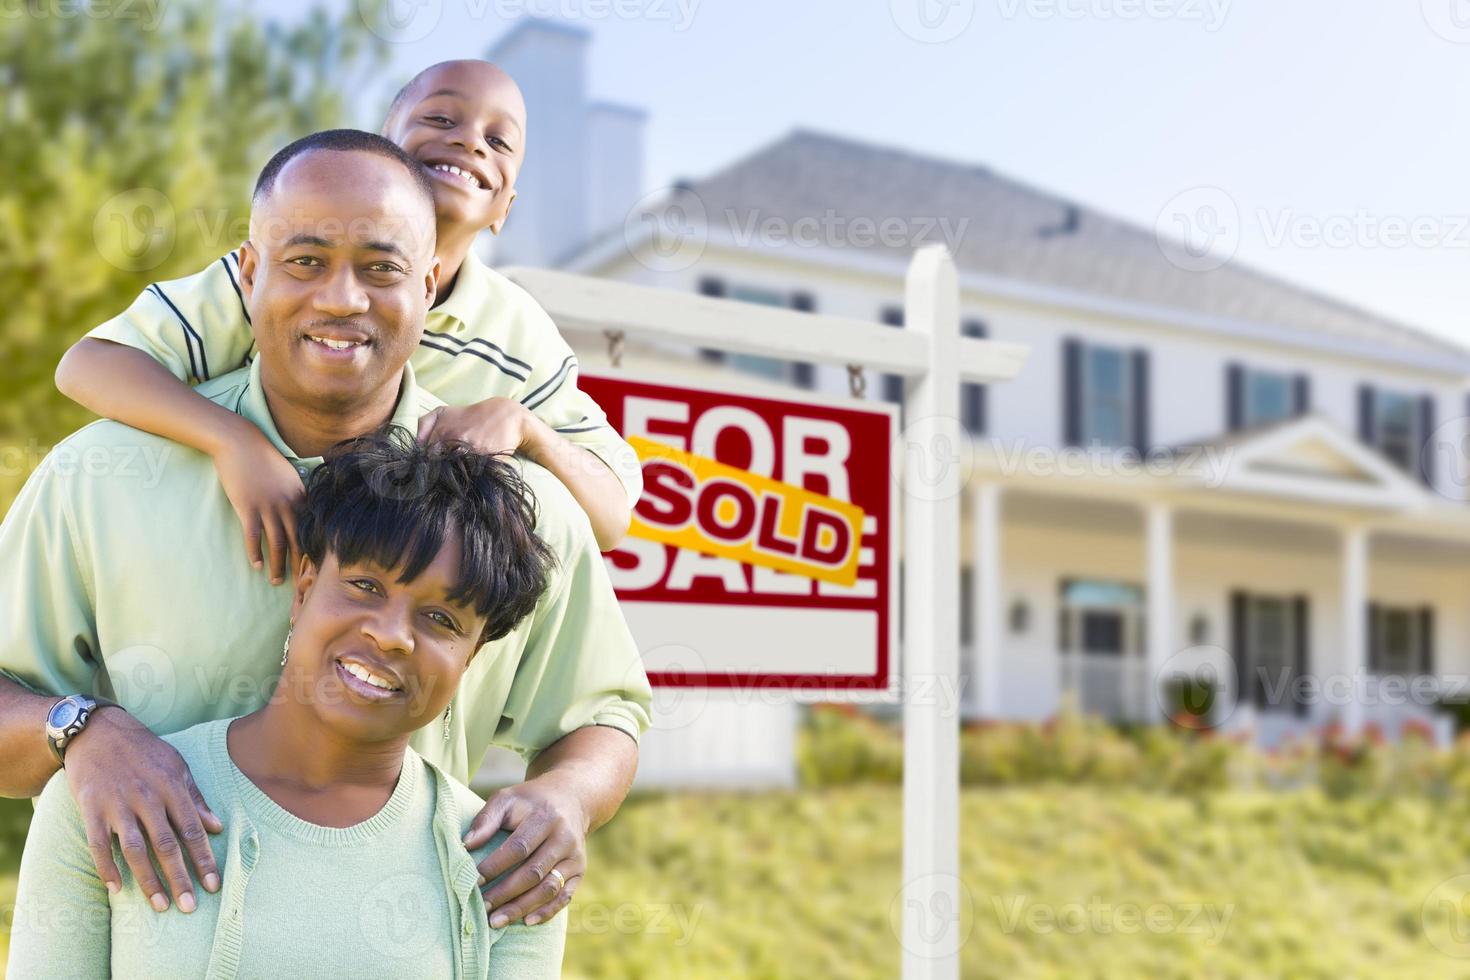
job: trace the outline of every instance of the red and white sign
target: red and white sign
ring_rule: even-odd
[[[639,454],[645,485],[628,538],[605,557],[612,580],[653,684],[662,686],[799,688],[807,690],[888,689],[896,645],[896,566],[893,486],[889,458],[897,423],[892,406],[735,394],[620,376],[582,376],[580,383]]]

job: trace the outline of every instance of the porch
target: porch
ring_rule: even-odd
[[[1095,449],[1062,466],[1060,458],[978,443],[967,505],[966,710],[976,717],[1039,720],[1069,705],[1124,722],[1150,722],[1184,714],[1188,723],[1249,732],[1266,744],[1335,724],[1352,733],[1373,724],[1390,739],[1417,725],[1444,741],[1456,727],[1440,703],[1470,697],[1470,507],[1432,495],[1386,461],[1322,419],[1307,417],[1211,446],[1179,448],[1132,466]]]

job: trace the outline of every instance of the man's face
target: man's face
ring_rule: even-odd
[[[250,240],[243,246],[241,283],[262,363],[275,391],[301,404],[314,404],[329,412],[366,401],[389,385],[395,386],[421,335],[438,277],[433,216],[410,175],[399,162],[368,152],[313,151],[293,159],[282,169],[270,194],[252,210]]]
[[[522,95],[512,78],[491,64],[475,61],[455,61],[434,67],[419,77],[412,89],[384,123],[384,135],[426,166],[434,182],[436,208],[441,224],[457,224],[478,229],[489,227],[498,234],[514,196],[514,187],[524,156],[526,116]],[[445,168],[453,166],[469,175],[456,175]]]

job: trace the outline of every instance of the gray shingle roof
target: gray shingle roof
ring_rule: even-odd
[[[949,243],[959,268],[1025,282],[1233,320],[1294,327],[1327,335],[1461,362],[1470,351],[1431,334],[1270,277],[1233,260],[1213,271],[1195,272],[1177,267],[1164,256],[1153,231],[1124,222],[974,165],[967,165],[806,130],[797,130],[706,178],[686,185],[697,196],[710,221],[749,230],[751,220],[815,218],[821,220],[949,218],[951,230],[963,232]],[[888,252],[905,259],[914,246],[908,243],[862,245],[864,252]],[[934,227],[928,241],[943,241],[943,228]]]

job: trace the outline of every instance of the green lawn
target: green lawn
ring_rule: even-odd
[[[1426,936],[1423,912],[1442,913],[1437,884],[1470,871],[1470,825],[1463,806],[1415,799],[1329,801],[1314,792],[1284,795],[1224,793],[1198,800],[1129,790],[1059,787],[964,791],[962,872],[972,911],[959,922],[970,931],[961,952],[965,977],[1182,977],[1470,976],[1470,961],[1439,952]],[[900,881],[899,791],[891,787],[869,786],[783,794],[674,795],[633,799],[613,823],[593,837],[592,870],[570,912],[567,977],[891,977],[897,974],[899,947],[889,923]],[[1470,953],[1449,926],[1466,924],[1431,917],[1430,933],[1455,953]],[[11,901],[14,868],[0,868],[0,909]]]
[[[1470,963],[1438,952],[1425,937],[1421,912],[1437,883],[1470,870],[1470,833],[1458,807],[1415,800],[1333,802],[1316,795],[1222,795],[1203,801],[1124,790],[1052,787],[964,791],[962,873],[973,907],[973,925],[961,952],[965,977],[1470,976]],[[894,977],[900,949],[888,921],[901,876],[900,793],[893,787],[858,787],[797,794],[636,799],[594,839],[592,869],[572,911],[567,975],[589,977]]]

